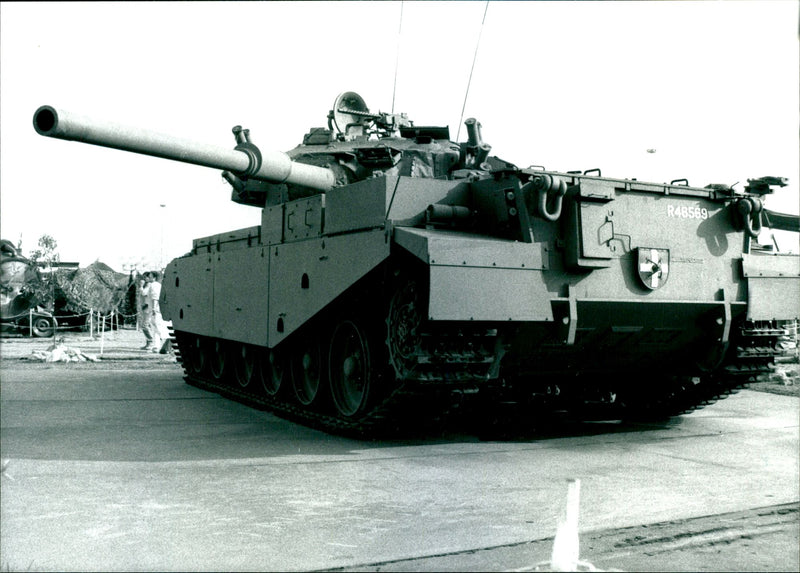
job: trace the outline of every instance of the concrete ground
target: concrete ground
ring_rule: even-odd
[[[3,462],[0,495],[0,570],[96,570],[115,571],[190,570],[535,570],[549,559],[556,526],[565,509],[567,479],[580,478],[580,557],[603,569],[663,571],[737,570],[798,571],[800,476],[800,399],[749,390],[663,425],[580,424],[546,437],[511,441],[483,441],[473,435],[453,434],[404,441],[362,442],[324,434],[184,384],[174,357],[140,352],[144,337],[134,331],[123,331],[103,340],[101,362],[41,363],[28,358],[52,342],[15,339],[0,341],[0,445]],[[79,333],[64,342],[100,356],[100,341]]]
[[[138,362],[137,366],[149,367],[155,365],[163,366],[169,363],[175,363],[175,357],[171,354],[154,354],[141,349],[146,343],[143,333],[133,328],[123,328],[104,333],[91,335],[87,332],[62,332],[52,338],[34,338],[18,336],[3,336],[0,340],[0,359],[12,362],[19,367],[24,367],[25,364],[42,362],[35,355],[45,352],[57,344],[62,343],[69,348],[78,350],[82,353],[97,358],[108,367],[113,367],[114,363],[122,361],[129,365],[131,360]]]

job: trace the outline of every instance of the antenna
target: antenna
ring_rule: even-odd
[[[484,13],[479,32],[470,72],[464,100],[462,107],[457,134],[456,141],[459,139],[461,126],[463,122],[464,113],[470,87],[475,64],[477,57],[481,37],[483,28],[485,21],[487,11],[488,13],[489,0],[487,0]]]
[[[397,78],[399,63],[399,56],[400,50],[402,29],[403,7],[404,7],[403,0],[401,0],[400,7],[400,15],[398,32],[396,54],[395,70],[394,79],[393,92],[391,113],[394,114],[395,104],[395,98],[396,90]]]

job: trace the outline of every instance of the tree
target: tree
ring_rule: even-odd
[[[57,252],[57,242],[51,235],[45,234],[38,239],[38,248],[31,251],[28,258],[33,264],[39,267],[52,267],[52,264],[59,262],[60,256]]]
[[[38,247],[30,252],[28,257],[31,263],[31,268],[36,270],[36,280],[31,282],[27,289],[29,295],[41,306],[52,307],[54,299],[55,283],[55,272],[53,265],[61,260],[57,250],[57,242],[51,235],[43,234],[38,241]],[[45,268],[48,272],[42,272]]]

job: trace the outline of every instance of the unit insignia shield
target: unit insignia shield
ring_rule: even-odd
[[[666,283],[669,272],[669,250],[652,248],[639,247],[637,250],[637,266],[638,276],[644,286],[649,289],[654,290],[661,287]]]

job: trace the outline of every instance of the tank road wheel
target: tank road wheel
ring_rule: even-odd
[[[342,417],[350,417],[362,412],[367,404],[369,398],[371,377],[370,364],[370,353],[366,335],[358,324],[350,320],[343,320],[337,326],[332,335],[328,358],[329,366],[329,380],[332,398],[337,411]]]
[[[269,396],[273,396],[277,395],[281,388],[285,375],[285,364],[283,356],[274,349],[263,349],[260,354],[258,371],[260,380],[265,393]]]
[[[202,339],[200,336],[195,335],[187,337],[186,344],[186,348],[181,348],[181,353],[184,359],[188,372],[193,375],[200,375],[204,370],[206,363]]]
[[[324,374],[327,370],[319,339],[315,337],[301,341],[294,347],[291,357],[291,370],[292,384],[295,395],[300,403],[305,406],[311,405],[319,395]]]
[[[257,351],[252,346],[245,344],[239,344],[236,348],[233,362],[235,378],[241,388],[247,388],[253,379],[257,361]]]
[[[218,381],[223,381],[225,377],[228,367],[228,354],[226,344],[220,340],[214,339],[207,344],[205,350],[208,354],[209,369],[213,378]]]
[[[421,343],[421,326],[424,320],[426,312],[418,283],[413,280],[403,280],[391,299],[387,322],[388,332],[387,344],[389,351],[390,361],[395,370],[398,380],[406,379],[416,365]]]

